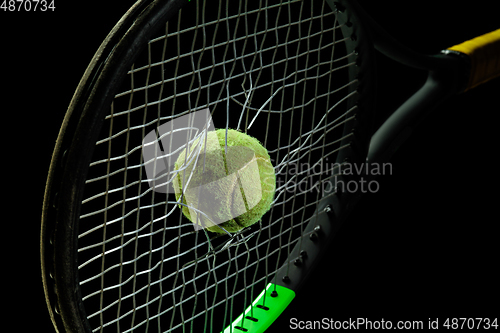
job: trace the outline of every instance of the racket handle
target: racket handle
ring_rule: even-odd
[[[491,32],[454,46],[447,49],[465,54],[469,57],[471,66],[469,78],[467,85],[464,91],[466,91],[486,82],[496,77],[500,76],[500,29]]]

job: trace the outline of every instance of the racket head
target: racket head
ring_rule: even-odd
[[[41,247],[42,274],[49,311],[55,327],[60,331],[89,332],[96,328],[90,325],[80,285],[82,279],[77,268],[82,264],[78,255],[82,202],[85,197],[85,184],[89,177],[89,167],[95,159],[94,151],[97,141],[106,129],[112,103],[135,62],[148,47],[148,43],[157,31],[165,30],[165,23],[179,18],[179,9],[183,7],[183,19],[189,11],[196,12],[198,17],[207,3],[200,1],[193,2],[172,0],[165,2],[140,1],[135,4],[120,21],[100,47],[81,81],[69,107],[56,144],[47,182],[42,218]],[[364,161],[367,151],[375,96],[374,83],[374,56],[369,36],[347,1],[326,1],[324,8],[338,8],[339,30],[346,39],[344,54],[351,54],[354,59],[345,72],[349,81],[357,81],[350,86],[343,107],[348,110],[353,109],[352,116],[342,124],[342,136],[337,146],[345,147],[335,155],[335,161],[341,163],[358,163]],[[332,190],[324,195],[341,199],[339,207],[344,207],[351,199],[349,192],[341,196]],[[269,232],[263,233],[261,225],[251,230],[258,233],[255,237],[269,236]],[[266,133],[264,141],[268,147],[273,144]],[[289,256],[291,249],[284,248],[283,256]],[[247,6],[247,2],[241,2],[238,10]],[[293,128],[292,133],[300,133],[301,128]],[[340,211],[334,212],[340,217],[344,215]],[[265,280],[272,280],[272,273]],[[224,326],[233,320],[229,318]],[[236,317],[237,309],[231,316]],[[246,127],[250,123],[247,116]]]

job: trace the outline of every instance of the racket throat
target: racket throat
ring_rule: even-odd
[[[454,74],[447,70],[435,72],[430,72],[426,81],[420,89],[416,92],[395,111],[389,117],[378,129],[373,135],[370,142],[367,163],[380,163],[387,162],[398,149],[410,136],[421,121],[426,117],[442,102],[454,94],[458,91],[458,80]]]

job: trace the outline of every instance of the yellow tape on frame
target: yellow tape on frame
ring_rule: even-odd
[[[500,76],[500,29],[491,32],[454,46],[447,49],[450,50],[457,51],[468,55],[471,61],[471,70],[468,84],[465,90],[466,91],[486,82],[496,77]]]

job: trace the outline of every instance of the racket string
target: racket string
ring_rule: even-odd
[[[314,172],[320,166],[334,161],[347,135],[342,134],[343,125],[354,119],[355,107],[346,110],[347,100],[355,96],[351,88],[357,81],[339,80],[355,62],[355,55],[342,50],[346,41],[339,32],[340,26],[329,9],[312,1],[267,2],[223,1],[213,14],[203,0],[189,6],[192,15],[184,8],[177,17],[166,24],[163,34],[150,40],[144,58],[138,60],[128,73],[127,86],[115,96],[110,114],[105,118],[105,133],[97,142],[82,205],[79,240],[79,271],[84,303],[94,331],[116,330],[126,332],[141,330],[164,332],[184,328],[187,332],[199,327],[221,331],[250,304],[286,260],[313,215],[323,184],[332,174],[334,167]],[[162,124],[208,107],[214,122],[223,127],[240,128],[264,142],[273,160],[277,177],[277,189],[271,210],[259,223],[237,235],[212,237],[206,230],[194,232],[192,224],[183,217],[174,196],[155,192],[149,185],[150,179],[143,170],[148,164],[169,156],[158,151],[154,159],[142,159],[143,138]],[[192,127],[180,127],[178,131],[190,131]],[[155,143],[162,140],[162,135],[157,135]],[[239,6],[245,9],[239,14]]]

